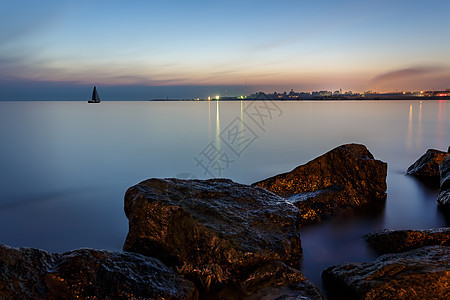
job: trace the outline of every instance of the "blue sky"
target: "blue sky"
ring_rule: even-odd
[[[1,0],[0,5],[0,99],[7,100],[16,97],[34,97],[40,100],[60,97],[59,91],[70,90],[74,98],[83,96],[87,87],[96,84],[106,91],[127,95],[139,89],[133,97],[140,98],[183,97],[183,91],[190,91],[188,97],[202,97],[211,90],[223,94],[226,88],[231,93],[242,93],[246,80],[251,88],[270,91],[339,89],[359,91],[368,90],[386,91],[408,89],[422,90],[450,88],[450,17],[450,1],[437,0],[421,1],[367,1],[363,0],[323,1],[127,1],[120,0],[41,1]],[[199,95],[195,95],[191,87],[199,87]]]

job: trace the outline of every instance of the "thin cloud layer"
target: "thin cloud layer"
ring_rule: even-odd
[[[432,75],[446,70],[447,68],[440,66],[418,66],[414,67],[406,68],[396,70],[381,74],[377,76],[372,79],[372,84],[379,85],[389,81],[392,82],[392,81],[405,80],[416,78],[421,76]]]

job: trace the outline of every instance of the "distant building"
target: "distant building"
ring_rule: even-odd
[[[362,93],[347,91],[343,93],[342,89],[333,91],[335,92],[325,90],[321,91],[303,92],[295,92],[292,88],[289,93],[285,92],[281,93],[276,92],[267,94],[263,92],[254,93],[246,97],[221,97],[220,100],[238,100],[242,99],[253,100],[291,100],[295,101],[302,100],[361,100],[365,99],[376,100],[398,100],[425,99],[423,100],[432,99],[450,99],[450,89],[438,91],[426,91],[404,92],[398,92],[382,93],[374,91],[366,91]]]
[[[294,91],[292,88],[290,92],[287,96],[288,99],[291,100],[298,100],[300,97],[299,93],[294,92]]]
[[[450,90],[448,89],[444,91],[435,91],[434,94],[435,97],[450,97]]]
[[[319,96],[324,97],[328,97],[332,95],[332,92],[330,91],[320,91],[319,94]]]
[[[445,91],[427,91],[423,92],[423,96],[428,97],[450,97],[450,89],[446,89]]]

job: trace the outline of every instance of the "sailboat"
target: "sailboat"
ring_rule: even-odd
[[[100,98],[97,91],[96,87],[95,85],[93,91],[92,96],[92,100],[89,100],[88,103],[101,103]]]

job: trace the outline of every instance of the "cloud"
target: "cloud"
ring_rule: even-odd
[[[415,66],[417,67],[412,67],[400,69],[384,73],[377,76],[372,79],[372,84],[379,85],[385,82],[390,82],[394,81],[403,80],[413,79],[422,76],[429,75],[433,75],[437,73],[441,72],[449,68],[447,68],[440,66]]]

